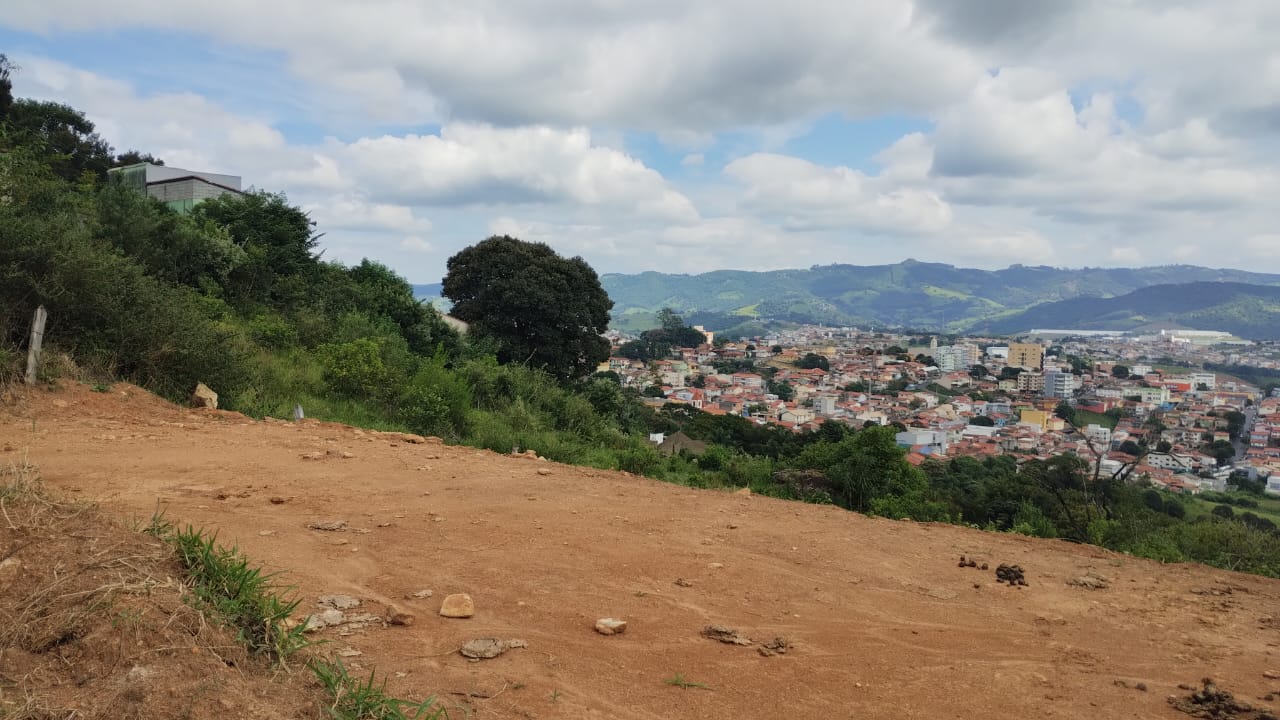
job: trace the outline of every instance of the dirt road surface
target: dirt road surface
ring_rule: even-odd
[[[482,718],[1178,718],[1165,698],[1206,675],[1263,709],[1280,707],[1259,698],[1280,688],[1280,656],[1280,582],[1198,566],[1162,565],[1093,548],[947,526],[868,518],[842,510],[717,491],[688,489],[630,475],[513,457],[316,422],[253,421],[238,414],[177,408],[126,384],[101,393],[70,385],[33,394],[0,411],[0,463],[25,454],[57,492],[101,503],[119,515],[146,519],[159,507],[171,521],[210,528],[273,571],[282,571],[313,612],[322,594],[341,593],[361,599],[360,610],[381,614],[387,602],[416,616],[409,626],[372,624],[345,636],[335,627],[316,633],[362,673],[375,668],[395,694],[419,697],[434,693]],[[491,660],[471,661],[456,652],[468,640],[487,637],[528,642]],[[471,594],[477,610],[470,620],[439,617],[440,600],[451,592]],[[724,644],[700,635],[708,624],[726,625],[756,642],[751,646]],[[1025,589],[995,583],[994,568],[1004,562],[1025,569]],[[592,631],[597,618],[626,619],[626,633],[607,637]],[[788,652],[766,657],[756,646],[781,636]],[[1090,573],[1108,587],[1091,589],[1068,583]],[[989,564],[989,571],[957,566],[961,554]],[[345,521],[343,532],[310,529],[308,523]],[[675,676],[704,687],[670,685]]]

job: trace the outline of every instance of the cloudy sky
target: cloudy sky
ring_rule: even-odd
[[[767,269],[844,262],[869,265],[912,258],[986,268],[1023,264],[1113,266],[1189,263],[1280,272],[1280,3],[1273,0],[501,0],[218,0],[3,0],[0,49],[19,65],[15,94],[65,102],[84,110],[116,148],[145,150],[183,168],[240,174],[248,186],[284,192],[317,219],[329,257],[352,263],[366,256],[387,262],[415,282],[437,282],[450,254],[493,233],[507,233],[583,256],[601,272]]]

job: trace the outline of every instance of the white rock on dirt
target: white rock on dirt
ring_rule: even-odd
[[[602,618],[597,621],[595,625],[596,632],[603,635],[612,635],[624,633],[628,625],[626,621],[614,618]]]
[[[341,625],[346,619],[345,615],[342,611],[334,609],[328,609],[318,614],[308,616],[304,630],[307,632],[313,632],[327,627]]]

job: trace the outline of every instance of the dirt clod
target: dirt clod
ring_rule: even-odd
[[[1235,699],[1233,694],[1221,688],[1211,678],[1204,678],[1201,688],[1184,697],[1171,696],[1168,701],[1172,707],[1193,717],[1210,718],[1217,720],[1275,720],[1275,716],[1268,711],[1256,709],[1248,703]]]
[[[1028,585],[1025,579],[1024,569],[1017,565],[1000,564],[996,570],[997,583],[1006,583],[1011,587],[1019,586],[1024,587]]]
[[[790,645],[786,638],[780,636],[757,647],[757,651],[763,656],[768,657],[781,654],[785,654],[790,647]]]
[[[329,520],[325,521],[315,521],[307,523],[306,528],[322,531],[333,532],[340,532],[346,530],[348,524],[343,520]]]
[[[749,646],[754,643],[751,639],[741,634],[737,630],[721,625],[707,625],[702,632],[703,636],[723,643],[744,646]]]
[[[1091,572],[1084,575],[1078,576],[1067,581],[1068,585],[1094,590],[1106,589],[1110,586],[1109,579]]]
[[[403,626],[408,626],[413,625],[416,619],[414,614],[399,608],[394,605],[387,605],[384,617],[390,625]]]

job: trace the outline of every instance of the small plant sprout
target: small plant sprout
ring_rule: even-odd
[[[708,690],[712,690],[711,687],[705,684],[688,680],[682,673],[676,673],[670,678],[663,680],[666,684],[682,688],[683,689],[696,688]]]

